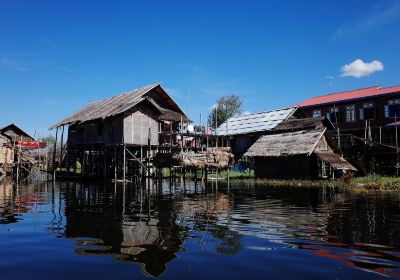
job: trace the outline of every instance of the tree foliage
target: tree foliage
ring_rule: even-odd
[[[210,113],[208,117],[208,125],[214,128],[219,126],[223,123],[229,118],[237,114],[241,113],[243,103],[239,96],[235,95],[226,95],[221,97],[217,100],[216,104]]]
[[[45,142],[49,144],[54,144],[56,142],[56,138],[52,135],[49,135],[44,137],[40,140],[43,142]]]

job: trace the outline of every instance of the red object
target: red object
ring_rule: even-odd
[[[17,146],[26,147],[40,147],[40,148],[48,146],[46,142],[40,142],[34,141],[30,142],[22,141],[18,141],[17,144]]]
[[[205,129],[205,135],[208,135],[206,136],[211,135],[212,135],[212,128],[208,126],[206,126]]]
[[[321,96],[314,97],[307,100],[296,105],[302,107],[304,107],[333,103],[349,100],[366,98],[376,96],[393,93],[400,92],[400,86],[396,86],[384,88],[377,86],[367,88],[341,92],[329,94]]]

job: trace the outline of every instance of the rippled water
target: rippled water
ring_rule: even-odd
[[[400,276],[400,192],[377,193],[344,193],[328,188],[275,187],[238,184],[210,184],[206,186],[196,185],[192,182],[170,186],[169,182],[151,186],[62,183],[33,183],[17,186],[3,180],[0,184],[0,270],[3,279],[111,279],[139,279],[151,276],[169,279],[282,279],[374,279]]]

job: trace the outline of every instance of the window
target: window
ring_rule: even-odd
[[[340,116],[338,108],[331,108],[327,114],[326,115],[327,117],[333,124],[341,122],[340,121]]]
[[[396,117],[400,117],[400,99],[392,99],[394,100],[389,100],[388,105],[385,106],[385,117],[389,117],[392,118]]]
[[[312,118],[321,117],[321,110],[313,110],[312,116],[314,117]]]
[[[359,119],[362,120],[371,120],[375,119],[375,108],[373,104],[374,103],[364,103],[362,108],[359,109]]]
[[[351,106],[346,106],[346,122],[355,122],[356,120],[356,116],[355,105],[349,105]]]

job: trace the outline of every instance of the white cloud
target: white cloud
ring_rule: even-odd
[[[360,59],[356,59],[356,60],[349,64],[345,64],[345,65],[341,67],[341,76],[344,77],[348,77],[346,76],[358,78],[365,76],[367,76],[375,72],[382,71],[383,71],[384,67],[384,65],[378,60],[374,60],[368,63]]]

